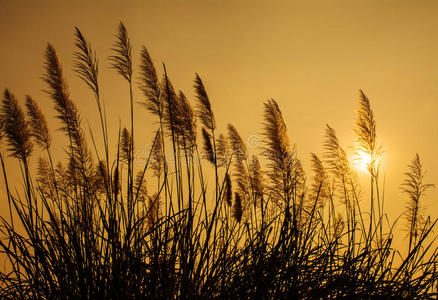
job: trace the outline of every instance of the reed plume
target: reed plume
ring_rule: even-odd
[[[196,121],[195,117],[194,112],[184,93],[180,91],[178,99],[178,111],[177,109],[178,123],[180,124],[180,128],[178,130],[180,138],[180,144],[184,145],[184,148],[188,148],[191,149],[195,147],[196,143]]]
[[[323,146],[324,146],[323,160],[326,166],[327,171],[333,175],[335,180],[335,187],[339,189],[344,196],[342,202],[351,201],[353,197],[359,197],[360,193],[361,193],[357,179],[357,174],[352,170],[346,153],[340,145],[339,141],[336,135],[336,131],[327,124],[326,127],[326,133]],[[344,198],[346,197],[350,200]]]
[[[46,91],[55,103],[55,109],[58,113],[57,118],[61,120],[63,124],[62,128],[70,140],[71,154],[74,158],[74,162],[78,163],[84,174],[89,174],[92,169],[92,157],[90,152],[89,152],[85,136],[80,124],[81,123],[78,109],[75,104],[71,101],[64,75],[55,50],[52,45],[48,44],[45,55],[45,68],[46,72],[43,76],[43,80],[47,83],[50,88]]]
[[[228,139],[233,152],[234,162],[234,175],[236,179],[237,183],[237,188],[241,202],[249,200],[250,192],[250,179],[249,177],[246,163],[248,154],[247,153],[247,149],[240,135],[234,126],[229,123],[227,127],[228,131]],[[245,207],[245,205],[242,206]]]
[[[224,196],[225,202],[230,208],[232,205],[232,182],[229,173],[226,173],[225,178],[225,189]]]
[[[49,149],[51,144],[51,137],[46,120],[38,105],[30,96],[26,95],[25,104],[26,107],[31,133],[38,145],[45,149]]]
[[[55,170],[55,179],[58,183],[58,187],[63,190],[65,190],[65,186],[67,185],[67,181],[66,172],[64,165],[60,162],[59,161],[56,165]]]
[[[117,40],[114,45],[112,49],[116,54],[109,58],[112,63],[112,67],[117,70],[118,73],[129,82],[131,82],[133,70],[132,69],[132,46],[128,34],[127,30],[124,24],[120,21],[118,28],[116,36]]]
[[[381,163],[382,147],[376,143],[376,125],[372,109],[371,108],[369,99],[361,89],[360,92],[359,107],[357,114],[356,126],[354,130],[356,137],[355,143],[357,160],[363,158],[364,154],[367,157],[366,162],[368,170],[371,176],[376,176]]]
[[[333,174],[337,178],[345,178],[351,171],[349,162],[346,153],[342,147],[340,146],[339,141],[336,135],[336,131],[326,123],[326,131],[324,143],[324,155],[323,153],[324,161],[327,166],[327,170]]]
[[[287,134],[287,129],[282,114],[278,105],[274,99],[269,99],[264,105],[264,130],[263,134],[265,138],[266,145],[263,152],[268,161],[268,176],[271,182],[270,187],[273,193],[272,194],[273,199],[277,202],[281,200],[285,201],[287,207],[290,201],[293,197],[293,192],[295,187],[293,183],[294,179],[295,150],[291,149],[289,140]]]
[[[306,179],[307,181],[306,176],[301,162],[302,161],[297,158],[295,158],[294,165],[293,180],[293,184],[295,187],[295,194],[299,197],[300,197],[301,202],[302,200],[303,202],[307,192]]]
[[[203,126],[202,130],[203,144],[204,158],[208,160],[210,163],[215,164],[214,152],[211,140],[211,136]]]
[[[12,156],[22,160],[25,164],[27,159],[31,154],[33,147],[31,140],[31,131],[28,124],[25,119],[25,116],[14,95],[12,94],[6,89],[3,98],[1,108],[1,117],[4,123],[3,128],[5,134],[7,138],[8,149]]]
[[[253,155],[251,159],[249,164],[250,176],[252,188],[254,195],[254,197],[256,201],[262,199],[264,192],[264,183],[263,172],[259,161],[256,155]]]
[[[142,202],[146,202],[146,201],[148,198],[147,190],[147,186],[146,181],[144,177],[143,171],[142,170],[138,172],[136,176],[134,188],[134,192],[138,190],[138,194],[137,201]]]
[[[178,98],[172,83],[166,74],[164,74],[160,84],[162,91],[166,91],[161,94],[161,100],[160,100],[163,104],[163,115],[162,119],[164,127],[167,131],[166,134],[172,138],[172,142],[175,142],[175,145],[178,145],[180,143],[177,143],[178,137],[176,131],[177,124],[175,119],[176,117],[176,111],[178,104]],[[176,151],[176,148],[173,150]]]
[[[312,183],[310,189],[310,199],[313,201],[317,201],[316,205],[315,205],[317,209],[324,207],[324,206],[331,195],[329,177],[326,169],[323,163],[319,157],[315,154],[311,152],[311,159],[313,175],[312,179]],[[314,205],[316,203],[309,203],[310,205]]]
[[[193,143],[185,138],[193,139],[193,120],[191,118],[192,111],[188,102],[185,96],[181,91],[178,96],[172,83],[168,77],[164,76],[161,85],[162,89],[167,91],[166,95],[162,94],[164,106],[164,114],[163,119],[168,131],[168,135],[174,137],[179,147],[183,147],[184,142]]]
[[[85,83],[91,88],[95,95],[99,95],[98,76],[98,61],[97,57],[96,52],[92,50],[91,46],[77,27],[75,27],[75,45],[78,49],[78,51],[74,52],[74,56],[75,60],[74,65],[74,70]],[[101,106],[98,100],[97,104],[100,110]]]
[[[402,191],[408,195],[409,199],[407,207],[406,219],[409,229],[409,251],[411,248],[412,243],[416,243],[419,231],[420,233],[423,228],[424,224],[423,206],[421,200],[422,197],[427,190],[434,187],[434,184],[429,184],[423,182],[426,173],[423,168],[418,152],[408,167],[408,172],[405,173],[406,178],[403,182],[401,186]]]
[[[121,160],[128,164],[130,163],[132,159],[131,154],[134,150],[130,148],[134,146],[130,144],[132,143],[131,135],[128,129],[125,127],[122,131],[121,139],[120,144],[120,156]]]
[[[114,194],[114,196],[117,200],[117,197],[119,194],[121,187],[121,178],[120,174],[119,167],[117,164],[116,166],[113,173],[112,183]]]
[[[168,129],[169,135],[174,134],[176,142],[180,148],[191,151],[195,145],[196,141],[196,122],[193,110],[189,102],[183,92],[179,91],[177,95],[171,82],[167,77],[167,81],[163,78],[162,88],[166,88],[167,83],[169,94],[169,99],[164,102],[164,122]]]
[[[234,171],[233,175],[236,179],[237,185],[237,190],[241,196],[241,200],[244,201],[244,206],[245,208],[248,200],[249,202],[250,197],[250,193],[251,187],[250,178],[248,174],[247,166],[245,164],[243,160],[235,159],[234,166]]]
[[[107,185],[109,183],[108,172],[106,165],[104,161],[100,160],[98,164],[98,171],[100,175],[104,180],[105,181]]]
[[[96,190],[100,191],[102,194],[106,194],[108,192],[110,183],[109,175],[105,161],[101,160],[97,164],[94,178],[94,182],[96,186]]]
[[[77,27],[75,27],[75,45],[77,49],[74,53],[75,60],[74,63],[74,70],[78,75],[86,84],[93,91],[98,109],[100,120],[107,164],[107,170],[109,166],[108,163],[109,157],[108,140],[107,125],[105,113],[105,108],[102,106],[100,98],[100,93],[98,81],[98,60],[96,52],[91,47],[91,46]]]
[[[55,109],[58,113],[57,117],[63,122],[63,128],[69,135],[72,130],[72,119],[76,117],[72,115],[76,109],[72,109],[74,105],[70,99],[69,96],[68,88],[63,75],[62,68],[59,61],[55,50],[52,45],[48,44],[45,55],[45,68],[46,72],[43,76],[43,80],[47,83],[50,88],[46,91],[49,95],[55,102]]]
[[[229,124],[227,125],[228,133],[228,139],[230,143],[232,154],[235,158],[237,160],[241,161],[246,160],[248,155],[247,152],[247,148],[236,128],[233,125]]]
[[[222,134],[220,134],[217,140],[217,145],[216,149],[217,161],[218,167],[226,167],[229,162],[230,158],[229,147],[226,137]]]
[[[134,167],[133,163],[134,135],[135,135],[134,128],[134,104],[132,82],[132,75],[133,71],[132,60],[132,46],[126,28],[122,22],[120,22],[117,30],[116,41],[111,49],[115,54],[109,57],[113,67],[117,72],[121,76],[128,81],[129,87],[130,113],[130,136],[129,149],[131,152],[128,156],[128,173],[127,184],[128,214],[129,216],[128,227],[131,227],[132,206],[133,200],[133,171]]]
[[[37,172],[37,181],[39,188],[41,192],[44,196],[45,197],[49,199],[53,199],[54,188],[53,179],[51,176],[51,170],[48,161],[40,157],[39,157],[38,161]]]
[[[161,174],[163,170],[163,162],[164,164],[163,152],[162,141],[161,130],[157,130],[156,138],[156,142],[154,144],[153,142],[153,147],[151,150],[151,168],[153,171],[154,176],[159,177],[160,177]]]
[[[70,173],[66,167],[60,162],[58,162],[54,171],[55,175],[54,175],[57,188],[60,194],[61,199],[64,198],[70,199],[75,198],[71,196],[74,194],[75,183],[73,180],[74,180],[70,175]]]
[[[146,109],[150,111],[151,113],[160,117],[162,116],[163,108],[161,87],[158,78],[157,73],[151,58],[147,49],[143,46],[141,50],[140,57],[140,78],[139,82],[140,88],[146,98],[145,102],[142,103]]]
[[[359,100],[359,107],[357,113],[356,125],[354,129],[355,137],[355,145],[356,149],[355,154],[355,160],[359,162],[360,165],[366,165],[366,170],[370,176],[370,195],[371,193],[370,202],[371,211],[370,218],[370,230],[371,232],[373,220],[379,226],[381,236],[383,232],[382,223],[378,220],[374,220],[374,199],[377,199],[378,214],[377,218],[382,219],[383,204],[380,200],[380,196],[377,183],[379,170],[381,162],[382,148],[376,141],[376,125],[373,113],[371,109],[370,102],[368,98],[362,90],[359,90],[360,97]],[[376,194],[374,191],[376,188]]]
[[[243,213],[242,201],[240,196],[238,192],[235,192],[234,202],[233,211],[233,217],[234,217],[236,221],[240,223]]]
[[[204,85],[201,79],[197,73],[195,76],[195,82],[194,86],[196,95],[196,99],[198,100],[197,106],[197,116],[201,121],[203,125],[211,131],[215,131],[216,125],[214,115],[212,110],[210,101]]]
[[[216,147],[216,142],[215,131],[216,125],[215,120],[211,106],[210,100],[207,93],[204,85],[201,79],[196,72],[194,83],[195,93],[197,101],[196,110],[196,115],[201,122],[205,128],[209,129],[208,135],[212,134],[211,135],[211,141],[203,131],[204,142],[204,146],[208,146],[207,142],[211,144],[211,151],[208,157],[209,161],[214,165],[215,175],[215,197],[217,204],[219,199],[219,186],[218,167]],[[216,206],[213,214],[215,215],[217,211],[217,206]]]

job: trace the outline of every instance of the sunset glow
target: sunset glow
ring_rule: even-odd
[[[438,293],[438,188],[438,123],[438,0],[375,0],[313,0],[180,0],[106,1],[0,0],[0,54],[0,299],[406,299],[434,299]]]
[[[370,174],[370,169],[379,169],[382,163],[382,158],[381,156],[377,156],[377,157],[373,159],[373,157],[368,153],[360,150],[355,153],[353,162],[354,162],[355,167],[360,171],[364,173]]]

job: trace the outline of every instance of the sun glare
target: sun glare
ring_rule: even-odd
[[[370,167],[372,167],[373,160],[371,155],[370,154],[363,151],[358,151],[355,156],[355,164],[357,168],[361,171],[368,173],[370,173]],[[374,162],[375,166],[378,166],[380,162],[380,159],[378,159],[378,160]]]

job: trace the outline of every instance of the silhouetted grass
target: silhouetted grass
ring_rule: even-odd
[[[437,253],[431,231],[437,221],[420,222],[420,196],[430,185],[422,183],[424,173],[418,156],[410,167],[403,187],[410,197],[408,208],[409,250],[406,256],[392,246],[395,224],[388,224],[378,177],[381,150],[376,141],[376,126],[369,100],[361,90],[356,131],[358,151],[370,156],[367,167],[370,178],[370,212],[363,210],[356,175],[332,127],[327,124],[323,155],[311,155],[313,175],[309,184],[293,144],[289,140],[285,123],[277,101],[270,99],[264,105],[263,153],[259,156],[250,153],[235,127],[228,124],[228,135],[218,134],[211,102],[204,81],[196,73],[194,83],[196,102],[195,109],[185,96],[171,84],[164,65],[161,82],[146,47],[141,48],[139,70],[134,70],[131,43],[126,27],[120,22],[110,60],[113,68],[128,82],[129,90],[126,104],[130,106],[130,128],[119,128],[116,152],[110,148],[105,108],[100,98],[97,56],[79,29],[75,30],[75,70],[96,98],[104,149],[97,149],[93,139],[95,154],[91,153],[82,127],[78,109],[70,97],[66,81],[54,47],[49,44],[46,51],[44,81],[68,141],[65,162],[54,164],[51,157],[51,136],[41,109],[30,96],[26,96],[26,117],[14,95],[5,90],[1,107],[1,137],[5,136],[10,156],[18,160],[23,169],[24,194],[13,190],[8,180],[3,153],[0,157],[10,215],[1,219],[0,249],[8,261],[7,271],[2,272],[0,296],[4,299],[110,299],[226,298],[249,299],[324,298],[429,298],[437,295]],[[145,107],[157,120],[151,149],[144,164],[134,163],[135,136],[133,82],[137,75]],[[45,151],[34,174],[29,168],[34,142]],[[207,184],[206,173],[214,172],[214,184]],[[110,151],[117,154],[110,158]]]

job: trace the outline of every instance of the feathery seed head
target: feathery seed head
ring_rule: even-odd
[[[14,95],[12,94],[6,89],[4,93],[1,109],[1,117],[4,123],[3,125],[3,129],[7,138],[7,142],[9,146],[8,149],[13,157],[26,161],[31,154],[33,147],[32,143],[30,139],[31,133],[29,126],[25,119],[25,116]]]
[[[46,149],[50,148],[51,142],[51,138],[46,120],[38,105],[30,96],[26,95],[25,106],[26,104],[27,113],[29,121],[30,128],[32,135],[37,143],[42,147]]]
[[[99,94],[98,79],[98,61],[97,57],[96,52],[92,50],[91,46],[77,27],[75,27],[75,45],[78,50],[74,54],[75,61],[74,64],[74,70],[79,76],[93,91],[97,95]]]
[[[247,148],[236,128],[233,125],[229,124],[227,125],[228,131],[228,138],[230,143],[232,154],[236,160],[242,161],[247,159]]]
[[[233,216],[237,222],[241,223],[240,222],[242,218],[243,212],[242,201],[240,195],[236,191],[235,195],[235,199],[233,209]]]
[[[229,148],[227,141],[227,140],[223,134],[220,134],[218,138],[217,139],[216,145],[217,161],[218,167],[226,167],[229,162],[230,157]]]
[[[147,100],[143,103],[146,109],[150,111],[153,114],[161,117],[163,108],[160,85],[156,71],[154,65],[147,49],[143,45],[140,55],[140,88]]]
[[[132,46],[126,28],[122,22],[120,22],[118,28],[116,36],[117,40],[114,45],[115,46],[111,49],[116,53],[109,58],[112,63],[112,67],[117,70],[118,73],[128,81],[131,82],[132,76]]]
[[[209,162],[213,164],[215,163],[214,152],[211,140],[211,136],[210,135],[204,127],[202,129],[203,142],[204,158],[206,158]]]
[[[225,178],[225,191],[224,193],[225,201],[227,204],[227,205],[231,207],[232,205],[232,183],[231,178],[229,174],[230,173],[226,173]]]
[[[369,99],[362,90],[360,90],[359,107],[357,114],[356,126],[354,132],[356,136],[355,143],[356,150],[355,155],[355,160],[358,165],[372,176],[376,176],[381,164],[382,148],[381,146],[377,144],[376,137],[376,125],[370,103]]]
[[[195,76],[195,82],[194,86],[197,100],[198,100],[197,106],[197,116],[201,121],[205,127],[211,131],[215,129],[216,127],[215,119],[212,110],[210,101],[204,85],[201,79],[197,73]]]

